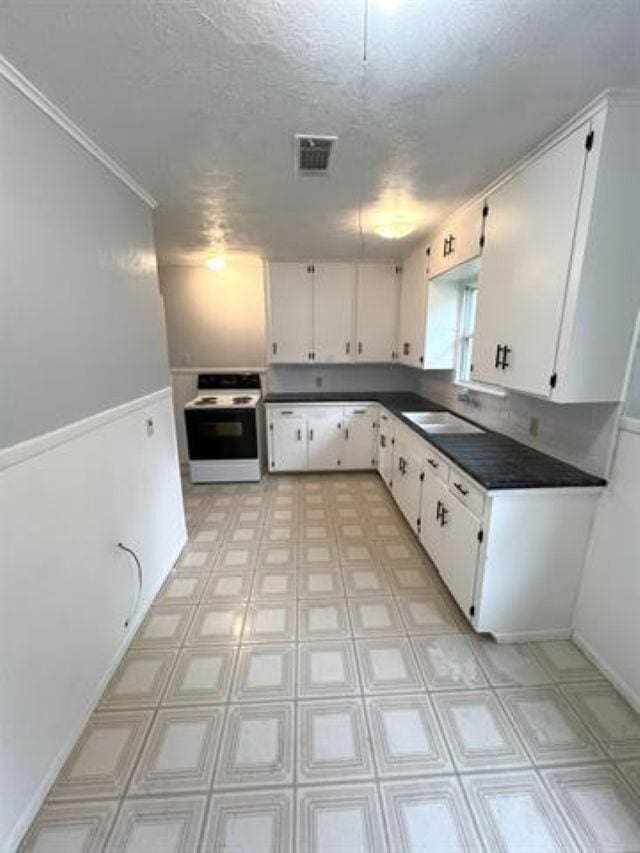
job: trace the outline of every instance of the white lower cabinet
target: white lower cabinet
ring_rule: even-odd
[[[340,465],[340,456],[342,449],[342,426],[343,416],[341,408],[331,407],[319,407],[309,411],[307,418],[308,456],[308,469],[313,470],[332,470]]]
[[[344,420],[343,431],[344,441],[340,456],[342,469],[361,469],[376,468],[376,443],[377,435],[376,424],[378,411],[376,406],[352,406],[344,408]]]
[[[269,426],[270,436],[269,469],[276,471],[288,471],[307,470],[308,464],[308,450],[306,418],[292,410],[282,410],[270,422]]]
[[[394,467],[392,492],[399,507],[413,531],[417,533],[420,527],[420,514],[422,493],[424,464],[424,454],[421,447],[422,443],[420,439],[414,440],[401,432],[396,434],[394,449]]]
[[[405,518],[415,532],[461,610],[478,632],[492,633],[499,641],[560,638],[571,636],[573,608],[585,556],[588,539],[600,489],[558,488],[487,491],[443,456],[425,439],[409,431],[404,423],[383,411],[380,418],[381,434],[395,432],[392,494]],[[523,531],[526,531],[526,547],[523,547]],[[384,465],[388,465],[386,457],[380,457]]]
[[[334,405],[278,406],[267,404],[268,444],[268,469],[272,472],[375,469],[377,464],[377,430],[378,406],[370,404],[352,406]]]
[[[391,488],[392,484],[394,463],[394,419],[387,413],[381,412],[379,416],[377,461],[377,470],[387,487]]]

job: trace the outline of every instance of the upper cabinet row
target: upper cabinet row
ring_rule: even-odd
[[[617,401],[623,399],[627,370],[640,302],[634,230],[640,187],[640,109],[629,100],[608,100],[565,132],[488,194],[473,354],[473,379],[564,403]]]
[[[400,272],[400,268],[388,263],[315,262],[310,264],[284,262],[268,264],[269,356],[270,363],[306,363],[383,362],[395,359]]]

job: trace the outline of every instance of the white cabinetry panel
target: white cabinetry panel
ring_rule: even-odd
[[[519,172],[488,198],[489,213],[485,229],[485,243],[481,268],[474,359],[474,378],[506,386],[527,393],[548,396],[551,390],[550,379],[554,371],[557,347],[581,192],[586,154],[585,139],[589,128],[588,124],[577,129]]]
[[[269,468],[277,472],[284,471],[296,471],[307,470],[308,465],[307,442],[307,424],[305,416],[292,410],[279,413],[270,421],[269,429],[271,434]]]
[[[396,345],[399,286],[398,281],[399,277],[395,265],[382,263],[359,263],[357,269],[356,326],[356,360],[362,362],[383,362],[392,360]]]
[[[271,363],[307,363],[311,360],[314,347],[314,290],[312,266],[305,263],[270,263],[269,268],[269,324],[270,328],[269,359]]]
[[[309,409],[307,416],[308,454],[308,466],[310,470],[333,470],[340,466],[340,461],[342,449],[342,427],[343,413],[341,407],[316,407]]]
[[[315,272],[314,291],[315,297],[315,341],[314,345],[315,361],[324,362],[350,362],[353,358],[354,307],[356,279],[356,268],[354,263],[328,263],[320,262],[314,264]]]
[[[343,432],[344,438],[341,455],[342,467],[346,469],[368,469],[376,466],[376,440],[377,436],[376,425],[377,406],[355,406],[344,408],[344,425]]]

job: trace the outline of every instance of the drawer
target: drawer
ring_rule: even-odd
[[[449,480],[450,464],[428,444],[425,444],[424,450],[424,454],[426,461],[427,468],[439,479],[446,485]]]
[[[286,406],[282,408],[271,408],[269,411],[269,416],[274,419],[288,419],[296,417],[303,417],[306,412],[298,407],[287,408]]]
[[[369,415],[374,417],[376,413],[376,404],[364,403],[359,405],[348,405],[344,406],[344,417],[347,418],[358,416]]]
[[[476,517],[481,518],[484,510],[484,492],[470,479],[454,468],[450,468],[449,479],[449,491],[459,499]]]

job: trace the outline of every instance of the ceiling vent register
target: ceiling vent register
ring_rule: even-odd
[[[295,138],[296,160],[296,170],[298,174],[311,175],[324,175],[328,173],[331,156],[337,140],[336,136],[321,136],[296,134]]]

